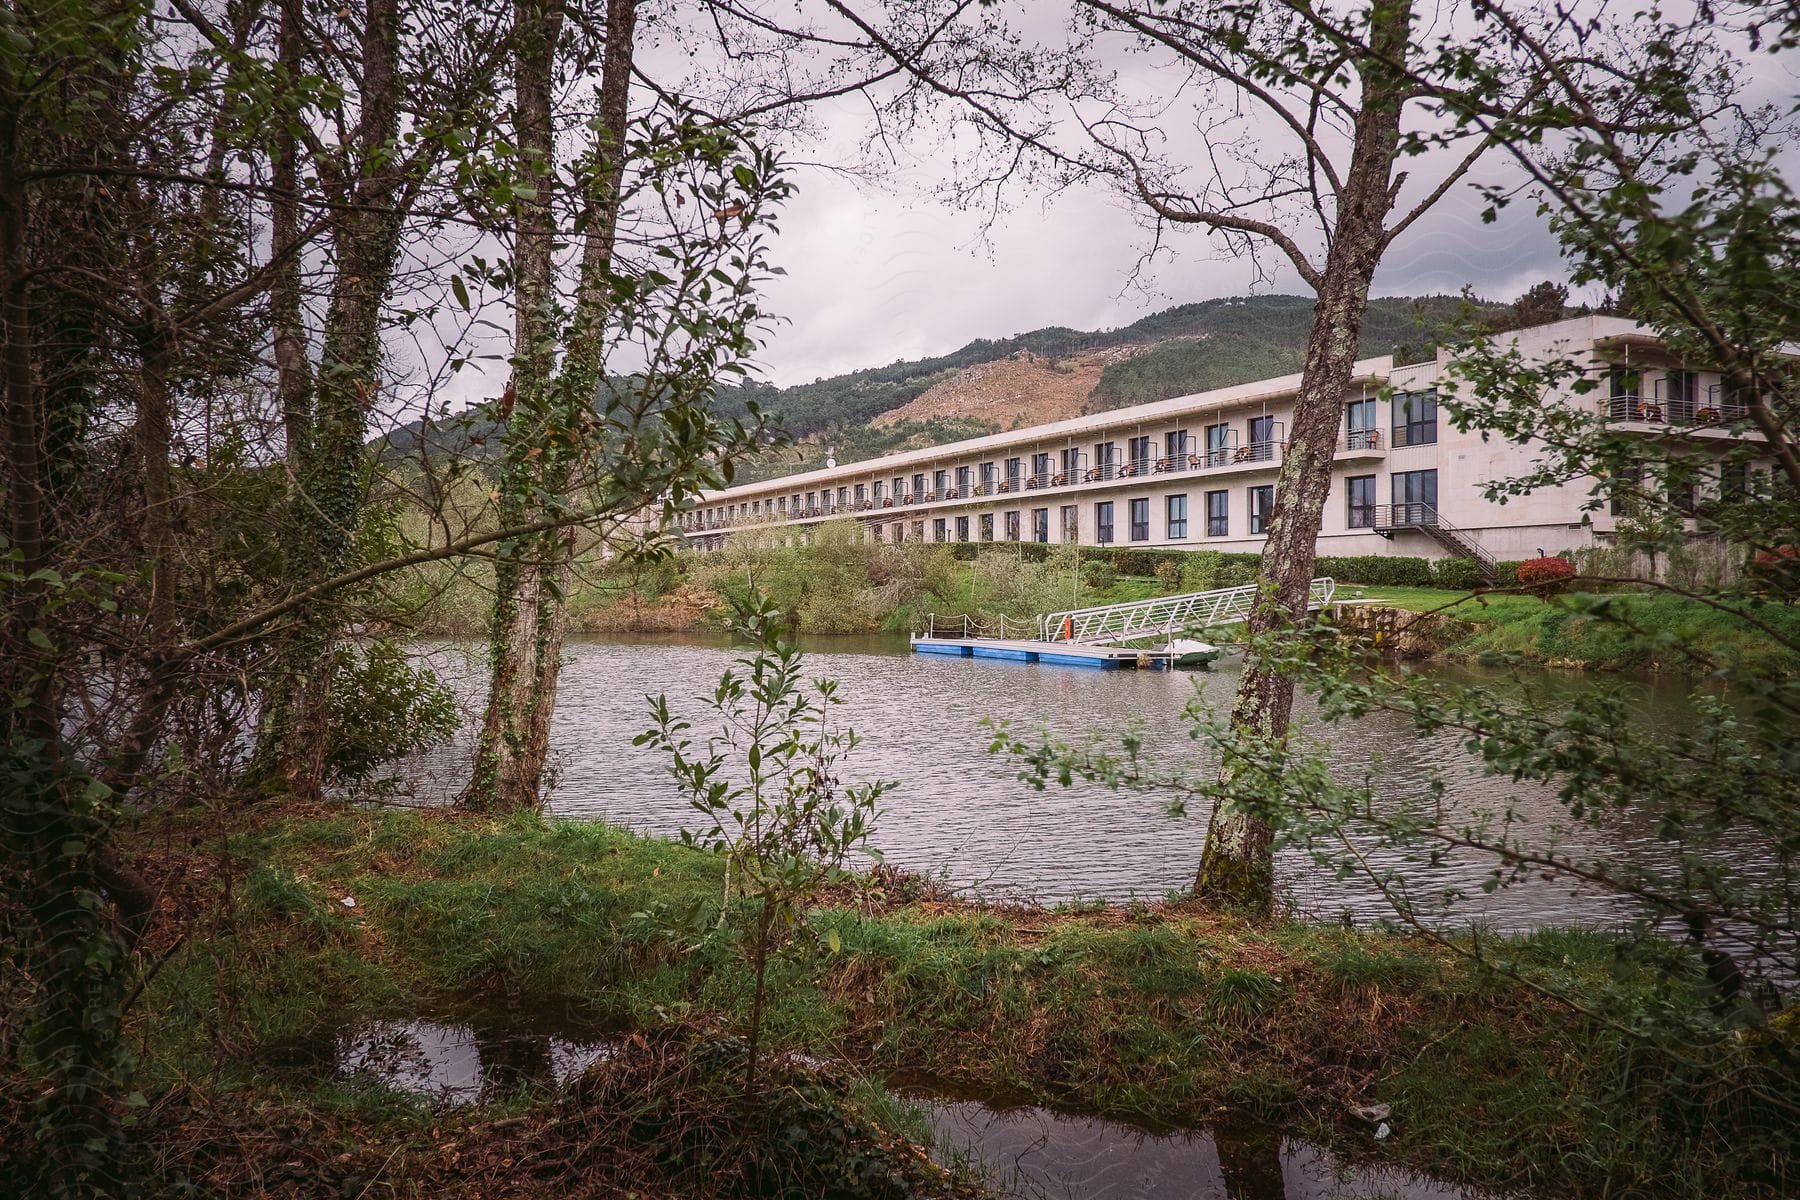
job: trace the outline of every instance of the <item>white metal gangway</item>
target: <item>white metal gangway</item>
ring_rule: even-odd
[[[1046,614],[1039,619],[1041,640],[1103,645],[1218,627],[1247,619],[1258,595],[1260,585],[1253,584],[1238,587],[1158,597],[1146,600],[1099,606]],[[1320,577],[1310,582],[1309,612],[1329,606],[1336,589],[1332,578]]]

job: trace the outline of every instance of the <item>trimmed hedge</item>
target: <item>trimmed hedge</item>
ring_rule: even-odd
[[[1105,562],[1120,576],[1162,578],[1159,568],[1165,563],[1181,574],[1184,586],[1198,590],[1239,585],[1251,582],[1260,563],[1260,554],[1196,549],[1161,549],[1082,545],[1080,551],[1082,562]],[[1484,585],[1474,560],[1457,558],[1429,559],[1419,557],[1372,555],[1344,556],[1320,555],[1314,573],[1342,583],[1381,586],[1432,587],[1471,591]],[[983,549],[1020,555],[1027,562],[1044,562],[1055,547],[1047,543],[994,541],[948,543],[955,557],[964,561],[973,559]],[[1497,563],[1500,586],[1513,586],[1518,563],[1509,561]]]

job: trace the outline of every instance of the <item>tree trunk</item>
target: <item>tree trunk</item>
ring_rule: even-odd
[[[391,155],[399,124],[398,16],[395,0],[373,0],[366,8],[362,66],[358,175],[348,197],[351,206],[333,230],[338,269],[326,321],[322,359],[312,389],[312,412],[299,463],[291,509],[295,586],[302,587],[341,572],[350,563],[362,505],[367,421],[377,395],[382,354],[379,319],[397,259],[402,219],[397,176]],[[342,617],[335,605],[321,604],[311,609],[287,659],[293,679],[280,720],[282,772],[297,798],[317,799],[325,781],[331,681]]]
[[[558,377],[552,380],[548,349],[554,334],[547,317],[553,299],[551,249],[554,234],[548,196],[551,160],[549,83],[559,27],[530,3],[519,9],[518,137],[522,150],[541,152],[535,199],[520,201],[517,247],[516,352],[500,518],[507,525],[527,524],[546,515],[545,506],[570,486],[572,430],[589,418],[599,382],[608,291],[606,281],[616,240],[635,23],[635,0],[610,0],[595,142],[600,161],[588,186],[584,250],[568,354]],[[503,545],[496,567],[496,602],[490,629],[490,689],[472,777],[462,803],[471,808],[511,812],[540,804],[567,620],[566,596],[573,576],[573,534],[553,532]]]
[[[1303,371],[1259,570],[1260,594],[1247,623],[1252,640],[1305,620],[1324,504],[1329,490],[1344,398],[1356,361],[1371,279],[1386,245],[1385,221],[1393,203],[1392,171],[1399,143],[1399,120],[1406,84],[1387,63],[1404,62],[1410,30],[1410,0],[1376,4],[1371,11],[1372,53],[1359,67],[1364,92],[1350,164],[1339,199],[1334,234],[1320,282]],[[1267,914],[1273,905],[1273,831],[1268,823],[1229,799],[1235,771],[1228,763],[1222,771],[1195,886],[1196,895],[1258,913]],[[1294,681],[1252,650],[1230,714],[1233,728],[1259,737],[1282,738],[1288,730],[1294,693]]]

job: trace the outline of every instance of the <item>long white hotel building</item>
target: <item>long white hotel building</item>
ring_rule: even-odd
[[[1300,376],[1291,375],[739,486],[704,495],[679,523],[692,546],[717,549],[734,530],[784,527],[803,536],[820,521],[853,517],[872,541],[1026,541],[1259,552]],[[1577,480],[1498,504],[1484,498],[1482,484],[1524,474],[1538,454],[1535,447],[1457,430],[1439,410],[1437,389],[1450,357],[1441,349],[1435,362],[1395,367],[1388,356],[1359,361],[1349,387],[1318,548],[1320,555],[1467,555],[1485,563],[1607,544],[1615,519],[1605,506],[1587,511],[1597,480]],[[1677,362],[1650,331],[1627,318],[1583,316],[1512,333],[1525,357],[1582,356],[1601,385],[1592,392],[1547,400],[1594,407],[1617,428],[1644,433],[1650,455],[1714,455],[1734,439],[1762,437],[1740,431],[1745,408],[1731,401],[1717,373]],[[1715,467],[1712,486],[1731,487]]]

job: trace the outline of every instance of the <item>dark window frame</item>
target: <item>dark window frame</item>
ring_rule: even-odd
[[[1166,535],[1169,540],[1187,539],[1188,535],[1188,502],[1189,498],[1187,493],[1177,493],[1165,496],[1165,527]]]
[[[1150,526],[1150,497],[1129,498],[1128,505],[1128,526],[1129,540],[1133,542],[1145,542],[1149,540]]]

